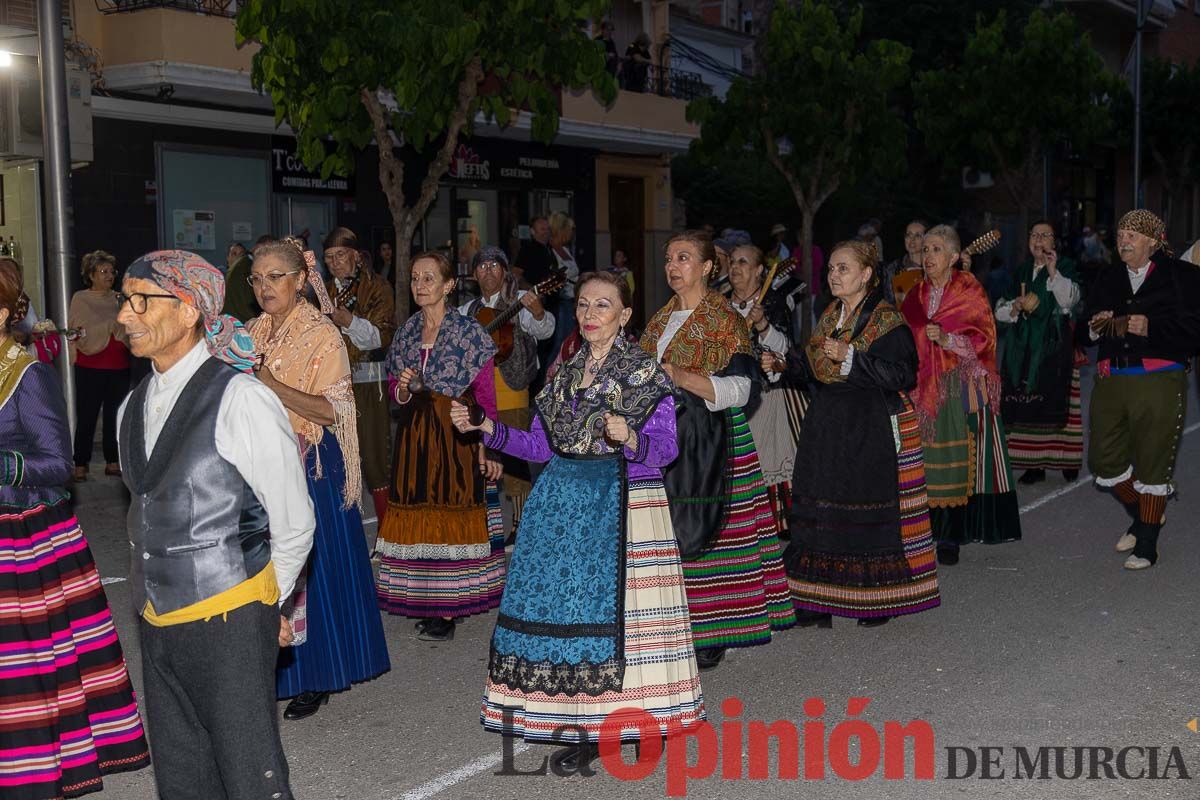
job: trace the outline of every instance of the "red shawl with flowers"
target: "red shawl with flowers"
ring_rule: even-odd
[[[945,376],[953,370],[958,370],[963,387],[977,388],[987,404],[995,413],[999,413],[999,390],[1000,382],[996,358],[997,336],[994,318],[986,291],[971,273],[954,268],[939,305],[932,317],[926,311],[933,288],[929,280],[924,280],[906,296],[901,311],[913,334],[919,358],[918,383],[913,397],[923,428],[929,431],[946,397]],[[932,341],[926,335],[926,325],[939,324],[945,333],[959,335],[969,342],[974,352],[974,359],[961,358],[950,349]],[[969,392],[972,398],[977,396],[975,392]]]

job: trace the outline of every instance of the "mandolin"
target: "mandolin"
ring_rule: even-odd
[[[512,355],[514,331],[512,320],[525,306],[515,299],[509,307],[501,311],[481,305],[475,313],[475,318],[492,338],[498,349],[495,359],[497,365],[505,362]],[[560,289],[566,282],[566,272],[557,271],[528,291],[536,296],[543,297]]]

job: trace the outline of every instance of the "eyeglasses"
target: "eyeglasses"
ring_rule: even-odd
[[[1054,234],[1047,232],[1037,232],[1035,233],[1031,233],[1029,238],[1036,240],[1054,240]]]
[[[480,264],[476,267],[477,270],[482,272],[489,271],[503,271],[504,267],[502,264],[496,261],[488,261]]]
[[[116,298],[118,302],[118,311],[128,302],[134,313],[139,315],[144,314],[147,310],[149,300],[157,298],[180,301],[175,295],[166,294],[130,293],[132,294],[117,293]]]
[[[351,260],[355,258],[357,254],[353,249],[347,248],[327,248],[324,252],[326,260],[335,260],[339,261],[346,260]]]
[[[116,276],[116,270],[112,268],[99,268],[94,270],[94,274],[100,276]]]
[[[299,274],[301,270],[295,270],[282,273],[270,273],[266,275],[250,275],[246,280],[251,287],[257,288],[264,283],[272,287],[276,286],[285,277],[290,275]]]

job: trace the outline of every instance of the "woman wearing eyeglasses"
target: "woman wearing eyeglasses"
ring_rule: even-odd
[[[263,313],[248,325],[262,361],[257,377],[278,395],[286,410],[302,452],[317,523],[311,558],[294,596],[296,641],[280,655],[276,692],[280,698],[293,697],[283,716],[294,721],[315,714],[333,692],[345,690],[353,683],[368,680],[390,669],[361,518],[362,484],[352,377],[346,346],[337,327],[323,314],[335,311],[322,282],[310,266],[298,243],[290,239],[259,247],[249,280]],[[323,307],[317,309],[301,296],[307,281]]]
[[[116,266],[115,257],[101,249],[84,255],[81,271],[86,288],[73,294],[68,313],[68,327],[79,330],[79,337],[71,343],[71,357],[75,367],[77,424],[74,442],[74,481],[86,481],[92,456],[97,418],[103,410],[103,448],[106,465],[104,475],[120,477],[116,427],[117,409],[130,388],[130,357],[125,330],[117,320],[118,307],[114,288]]]

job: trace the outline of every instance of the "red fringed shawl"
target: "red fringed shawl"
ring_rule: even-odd
[[[926,312],[933,285],[925,279],[906,296],[901,311],[913,333],[919,358],[918,385],[912,396],[923,425],[928,431],[946,399],[944,377],[953,370],[958,370],[963,387],[977,387],[992,411],[999,414],[999,377],[996,358],[997,336],[994,318],[986,291],[970,272],[954,269],[939,306],[931,318]],[[930,340],[926,335],[926,325],[939,324],[944,332],[966,337],[973,347],[977,361],[966,364],[952,351]],[[977,393],[971,392],[972,403]]]

